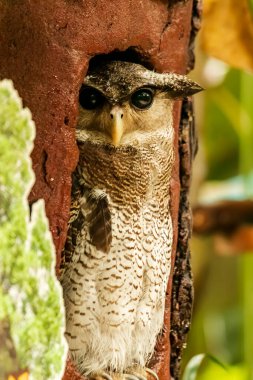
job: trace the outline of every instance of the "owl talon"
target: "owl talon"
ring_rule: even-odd
[[[144,376],[138,373],[134,372],[133,373],[132,375],[139,380],[146,380],[148,379]]]
[[[112,376],[111,376],[107,373],[106,372],[102,372],[101,374],[104,379],[107,380],[113,380]]]
[[[95,373],[89,376],[89,379],[92,380],[113,380],[113,377],[104,371],[100,371],[102,372]]]
[[[148,380],[148,375],[151,375],[154,379],[155,380],[159,380],[159,378],[157,374],[152,370],[149,368],[144,368],[140,366],[133,366],[135,367],[128,368],[127,373],[124,374],[124,379],[127,380]]]
[[[137,376],[134,374],[124,374],[124,379],[127,380],[139,380],[139,376],[137,374]]]
[[[146,372],[154,377],[155,380],[159,380],[159,378],[157,374],[152,370],[149,368],[145,368]]]

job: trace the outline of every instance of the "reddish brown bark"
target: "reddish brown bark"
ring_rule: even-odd
[[[250,224],[253,225],[253,200],[243,200],[239,201],[229,200],[214,203],[205,205],[201,205],[197,206],[193,209],[193,231],[197,234],[207,234],[220,233],[227,234],[232,233],[239,227],[246,224]]]
[[[214,239],[214,246],[217,253],[228,255],[248,252],[253,250],[253,200],[247,200],[235,201],[233,200],[225,200],[216,203],[196,206],[193,210],[193,232],[196,234],[211,235]]]
[[[130,55],[135,53],[157,71],[184,73],[191,64],[192,56],[189,52],[189,47],[192,43],[191,34],[194,29],[192,25],[192,9],[197,0],[110,0],[74,0],[36,1],[22,0],[17,2],[0,0],[0,77],[12,79],[24,102],[31,110],[37,129],[35,144],[32,155],[33,165],[36,175],[36,182],[30,195],[31,203],[39,198],[44,198],[57,253],[57,268],[59,267],[60,255],[66,237],[70,203],[71,175],[78,161],[78,152],[75,142],[75,127],[77,112],[77,102],[80,85],[87,70],[90,58],[99,54],[106,54],[116,50],[124,51],[131,47]],[[169,343],[172,276],[169,283],[165,319],[166,330],[157,348],[156,354],[152,361],[154,367],[158,372],[160,379],[169,379],[170,341]],[[174,227],[174,254],[172,258],[172,265],[175,258],[178,230],[177,231],[180,189],[178,143],[178,136],[181,102],[176,102],[174,109],[175,145],[176,161],[171,184],[172,201],[171,205]],[[79,378],[69,366],[64,377],[65,380],[75,380]]]

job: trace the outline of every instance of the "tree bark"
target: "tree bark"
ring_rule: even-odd
[[[65,242],[70,208],[71,174],[74,170],[78,161],[78,151],[75,141],[75,127],[78,108],[78,92],[83,79],[87,71],[90,58],[100,54],[107,54],[115,51],[130,55],[139,62],[144,62],[157,71],[166,72],[187,73],[193,66],[193,43],[199,20],[199,0],[110,0],[75,0],[35,1],[23,0],[16,2],[0,0],[0,77],[12,79],[24,102],[31,110],[37,129],[34,149],[32,154],[33,166],[36,176],[36,182],[30,195],[30,203],[44,197],[57,255],[57,272],[60,264],[60,255]],[[181,117],[181,101],[176,101],[174,107],[175,149],[176,159],[170,186],[172,196],[170,205],[174,229],[174,238],[172,262],[172,270],[168,286],[165,317],[165,328],[152,361],[152,365],[159,375],[160,380],[178,379],[182,347],[185,341],[184,334],[188,329],[191,310],[191,279],[188,249],[188,241],[190,228],[188,198],[188,179],[191,169],[191,154],[193,143],[191,138],[184,142],[184,131],[192,131],[189,122],[192,117],[188,101],[184,104]],[[81,378],[69,363],[63,380],[76,380]],[[188,150],[184,151],[186,145]]]

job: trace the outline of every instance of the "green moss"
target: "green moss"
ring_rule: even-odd
[[[13,87],[11,81],[0,81],[0,242],[0,321],[7,320],[10,327],[10,331],[20,366],[29,369],[32,379],[41,380],[50,379],[55,380],[61,378],[65,363],[67,347],[64,337],[64,317],[62,291],[54,272],[55,260],[55,254],[42,199],[32,206],[31,217],[27,197],[34,182],[34,176],[31,165],[30,155],[35,134],[35,126],[31,119],[30,110],[22,108],[21,101]]]

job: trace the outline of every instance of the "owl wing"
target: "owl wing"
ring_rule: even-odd
[[[77,176],[73,173],[72,182],[70,217],[68,225],[68,232],[65,246],[62,252],[61,263],[61,273],[67,263],[71,262],[79,237],[83,229],[87,228],[89,232],[90,238],[87,244],[90,244],[96,247],[96,249],[101,250],[106,253],[108,253],[110,249],[112,239],[111,216],[107,194],[100,190],[90,189],[79,183]]]

